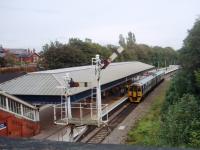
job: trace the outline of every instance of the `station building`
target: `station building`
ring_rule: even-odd
[[[95,78],[94,79],[95,71],[91,66],[82,66],[80,67],[75,67],[60,69],[50,70],[30,73],[9,81],[0,84],[0,90],[4,91],[34,105],[51,104],[60,103],[60,97],[63,93],[59,87],[65,85],[64,79],[65,73],[69,73],[70,77],[76,82],[89,82],[93,83]],[[144,72],[154,68],[153,66],[144,63],[133,61],[134,62],[129,62],[113,63],[104,70],[102,72],[101,77],[101,81],[102,91],[104,91],[126,82],[129,80],[133,80],[134,77]],[[71,101],[77,101],[91,96],[91,90],[92,84],[91,87],[83,87],[73,88],[71,91]]]
[[[94,66],[84,66],[67,68],[51,70],[29,73],[20,77],[10,80],[0,84],[0,111],[5,113],[0,113],[0,123],[7,124],[10,116],[17,118],[21,118],[27,120],[27,114],[31,112],[33,113],[33,117],[31,121],[34,123],[39,121],[38,115],[39,111],[35,106],[37,105],[52,104],[60,104],[63,94],[63,90],[61,87],[65,86],[64,76],[68,73],[72,79],[76,82],[82,82],[91,83],[84,87],[80,87],[72,88],[70,91],[71,102],[77,102],[91,100],[91,92],[95,85],[95,71]],[[120,88],[123,88],[126,84],[134,81],[137,77],[141,75],[145,72],[154,68],[155,67],[138,61],[132,61],[134,62],[129,62],[111,63],[106,69],[101,72],[101,87],[102,97],[106,96],[109,93],[116,94],[120,94]],[[27,112],[24,112],[23,106],[27,106],[31,111]],[[14,113],[12,107],[18,107],[19,106],[21,108]],[[13,102],[12,106],[8,103],[8,99]],[[30,134],[23,136],[26,137],[32,135]],[[38,132],[39,127],[35,128]],[[1,135],[1,129],[0,132]]]

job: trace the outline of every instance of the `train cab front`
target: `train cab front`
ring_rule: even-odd
[[[141,101],[142,97],[142,90],[141,86],[137,85],[136,85],[134,86],[133,87],[133,101],[130,102],[140,103],[139,102]]]
[[[130,87],[128,95],[129,95],[129,98],[130,102],[136,102],[137,103],[141,101],[142,95],[142,91],[140,86],[134,85]]]

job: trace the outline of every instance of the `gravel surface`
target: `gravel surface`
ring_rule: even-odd
[[[123,122],[118,125],[119,126],[115,128],[112,133],[108,134],[110,135],[106,137],[102,143],[107,144],[124,144],[127,138],[127,135],[131,128],[132,129],[134,127],[135,123],[145,115],[149,110],[153,101],[155,100],[156,96],[159,93],[166,88],[163,87],[165,87],[166,81],[164,81],[151,92],[149,94],[132,112],[125,118]]]

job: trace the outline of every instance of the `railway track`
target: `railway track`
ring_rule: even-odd
[[[116,128],[126,117],[138,104],[134,103],[131,103],[127,102],[123,104],[121,106],[115,110],[111,111],[109,114],[109,122],[103,126],[99,128],[92,126],[88,127],[87,131],[75,142],[92,143],[100,143]],[[67,126],[63,126],[50,134],[44,137],[43,139],[47,139],[52,136],[63,130]],[[167,79],[171,77],[171,75],[170,73],[165,75],[165,79]],[[92,135],[88,136],[92,131]]]
[[[87,143],[96,143],[94,144],[100,143],[117,127],[125,118],[138,104],[134,103],[127,103],[124,105],[111,116],[109,116],[109,120],[108,125],[102,126],[104,127],[94,129],[94,128],[90,130],[90,132],[94,132],[92,136],[86,140],[81,140],[82,142]],[[166,74],[165,77],[165,79],[167,79],[171,77],[171,74]],[[111,114],[114,112],[109,113]]]
[[[105,125],[99,128],[94,129],[93,131],[93,135],[91,136],[86,140],[81,140],[81,142],[88,143],[93,143],[95,144],[100,143],[115,129],[126,117],[137,105],[138,104],[130,103],[125,103],[125,104],[112,114],[113,115],[109,117],[110,119],[107,125]]]

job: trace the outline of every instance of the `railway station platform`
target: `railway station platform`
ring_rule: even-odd
[[[61,113],[62,107],[64,108],[65,106],[61,106],[61,104],[55,105],[54,106],[54,113],[55,111],[54,119],[56,124],[64,125],[69,124],[84,125],[98,125],[97,114],[97,110],[96,103],[87,103],[83,101],[82,102],[76,103],[71,103],[71,109],[72,117],[71,119],[67,118],[63,118],[61,117]],[[119,106],[123,103],[128,100],[127,94],[119,96],[112,96],[102,99],[102,105],[101,118],[103,118],[102,122],[107,123],[109,119],[108,117],[108,114]],[[67,110],[63,110],[64,112],[63,117],[66,113],[67,115]]]
[[[107,115],[112,111],[123,103],[128,100],[128,98],[125,94],[125,96],[118,98],[109,104],[108,103],[107,109],[103,109],[102,112],[102,117],[106,116]]]
[[[60,124],[54,124],[53,111],[53,105],[49,104],[44,106],[43,106],[40,111],[40,124],[41,132],[37,135],[34,136],[33,139],[45,139],[55,141],[70,141],[69,135],[70,131],[70,126],[67,125],[66,122],[61,121]],[[102,117],[106,115],[117,107],[121,105],[123,102],[127,101],[127,99],[126,95],[122,95],[124,96],[115,96],[117,97],[112,96],[105,98],[104,98],[102,102],[104,105],[107,104],[107,109],[102,109]],[[82,118],[83,120],[82,124],[83,123],[87,123],[86,124],[82,126],[75,129],[74,132],[74,138],[75,138],[83,133],[87,128],[88,123],[87,118],[90,119],[88,118],[90,117],[86,116]],[[74,114],[76,111],[76,115],[79,115],[74,108]],[[83,106],[85,104],[83,100],[82,102]],[[96,123],[94,120],[93,124],[96,125]],[[86,113],[89,114],[89,112]],[[76,123],[78,122],[73,122]]]
[[[93,110],[89,109],[90,104],[91,100],[87,99],[83,99],[85,100],[80,101],[71,105],[74,106],[74,108],[72,108],[73,120],[57,120],[59,125],[55,125],[54,122],[53,113],[53,109],[52,105],[49,105],[48,109],[51,109],[51,112],[45,112],[43,118],[46,118],[51,119],[51,126],[48,127],[46,123],[40,128],[43,129],[45,128],[45,131],[42,130],[40,135],[33,137],[36,139],[45,139],[57,141],[69,141],[69,139],[70,127],[66,125],[69,123],[79,125],[81,125],[79,124],[86,125],[79,128],[74,131],[74,138],[79,135],[80,135],[87,129],[87,125],[97,125],[97,121],[95,118],[95,103],[93,103]],[[114,93],[118,93],[114,97],[111,93],[109,96],[105,97],[102,98],[102,105],[107,107],[102,107],[102,118],[107,116],[110,112],[120,105],[126,101],[127,101],[127,97],[126,94],[122,95],[120,95],[118,91]],[[175,69],[171,67],[167,69],[167,73],[172,71]],[[93,111],[93,115],[94,119],[92,121],[91,116],[91,111]],[[46,122],[44,123],[48,122],[47,120],[43,121],[41,116],[41,121]],[[83,114],[82,118],[81,120],[80,114]]]

